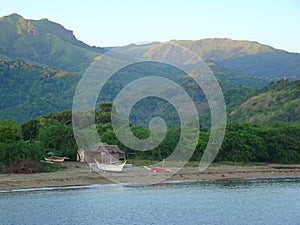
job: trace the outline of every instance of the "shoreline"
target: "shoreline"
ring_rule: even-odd
[[[101,184],[88,184],[82,185],[60,186],[38,187],[21,188],[15,189],[0,189],[0,194],[3,193],[23,192],[42,191],[64,190],[84,189],[93,188],[107,187],[124,186],[132,187],[135,186],[146,186],[149,184],[145,183],[105,183]],[[211,182],[226,181],[228,181],[258,180],[277,179],[300,179],[300,176],[280,176],[278,177],[261,177],[239,178],[233,178],[213,179],[191,180],[167,180],[161,183],[155,184],[153,185],[181,184],[202,182],[205,183]]]
[[[94,170],[90,173],[86,163],[72,162],[65,162],[67,169],[59,171],[47,173],[25,174],[0,174],[0,191],[11,191],[16,190],[45,188],[51,189],[57,187],[65,188],[72,187],[80,187],[105,184],[124,183],[145,183],[157,180],[163,180],[163,182],[168,183],[199,181],[221,180],[228,179],[243,179],[251,178],[255,179],[262,178],[293,178],[300,177],[300,165],[285,165],[273,164],[262,166],[234,166],[224,165],[208,167],[205,171],[201,172],[199,171],[198,167],[185,167],[176,173],[156,173],[139,167],[125,168],[122,173],[105,173]]]

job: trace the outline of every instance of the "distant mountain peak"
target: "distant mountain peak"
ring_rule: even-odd
[[[1,17],[0,20],[3,19],[17,21],[20,19],[24,19],[22,16],[16,13],[12,13],[14,14],[11,14],[7,16]]]
[[[25,32],[29,34],[30,35],[38,35],[39,33],[37,28],[31,21],[26,19],[20,15],[16,13],[13,13],[12,15],[6,16],[0,18],[0,22],[6,21],[7,22],[16,26],[17,30],[17,32],[19,35],[23,32]]]
[[[15,13],[0,18],[0,58],[9,58],[15,60],[29,61],[35,63],[52,67],[56,69],[60,69],[73,72],[84,71],[88,65],[92,62],[94,58],[105,50],[101,48],[92,47],[76,39],[72,31],[65,28],[62,24],[56,23],[44,18],[39,20],[26,19]]]

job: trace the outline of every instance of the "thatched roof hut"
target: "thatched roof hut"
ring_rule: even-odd
[[[79,149],[77,152],[77,161],[84,162],[94,162],[95,158],[98,161],[106,162],[106,163],[114,161],[123,160],[125,159],[125,152],[121,150],[120,149],[117,145],[109,145],[106,143],[96,143],[88,150],[83,149]]]

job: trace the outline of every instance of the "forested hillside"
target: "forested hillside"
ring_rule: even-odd
[[[0,119],[13,119],[19,121],[24,121],[31,118],[34,118],[52,111],[60,111],[66,109],[70,109],[72,106],[72,100],[77,83],[81,77],[78,74],[64,71],[59,71],[44,67],[40,67],[28,62],[5,60],[1,60],[0,65]]]
[[[229,118],[236,121],[245,122],[253,122],[257,123],[262,122],[281,121],[290,122],[300,122],[300,81],[296,81],[280,80],[280,81],[273,83],[266,87],[258,90],[254,92],[244,101],[235,109],[229,114]]]

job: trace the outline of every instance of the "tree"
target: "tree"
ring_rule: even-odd
[[[11,120],[3,120],[5,121],[0,121],[0,142],[8,142],[21,140],[24,137],[22,137],[20,125],[15,121]]]
[[[40,125],[40,123],[38,119],[31,119],[26,122],[24,122],[21,126],[22,133],[24,138],[24,140],[32,140],[36,138]]]
[[[99,104],[100,110],[95,112],[96,116],[95,114],[96,119],[96,123],[110,123],[111,121],[111,115],[112,107],[112,103],[104,102]]]
[[[22,161],[29,160],[31,160],[37,162],[44,157],[43,156],[40,146],[37,144],[32,142],[16,141],[15,142],[7,143],[0,143],[0,150],[1,148],[0,155],[0,161],[7,165],[10,165],[18,163]]]
[[[300,133],[300,125],[297,123],[281,123],[277,122],[270,125],[269,131],[266,135],[266,144],[267,148],[271,150],[270,154],[272,157],[272,161],[278,163],[295,163],[300,161],[300,139],[299,141]]]
[[[219,153],[217,157],[217,161],[224,161],[247,162],[254,162],[259,160],[265,161],[268,156],[264,144],[264,140],[256,134],[252,127],[247,124],[229,123],[227,126],[225,135],[223,143]]]
[[[68,157],[73,160],[75,160],[76,156],[77,147],[73,132],[73,130],[72,126],[58,123],[48,126],[43,127],[39,130],[37,138],[40,142],[41,140],[42,147],[46,149],[49,149],[59,156],[64,156]]]

